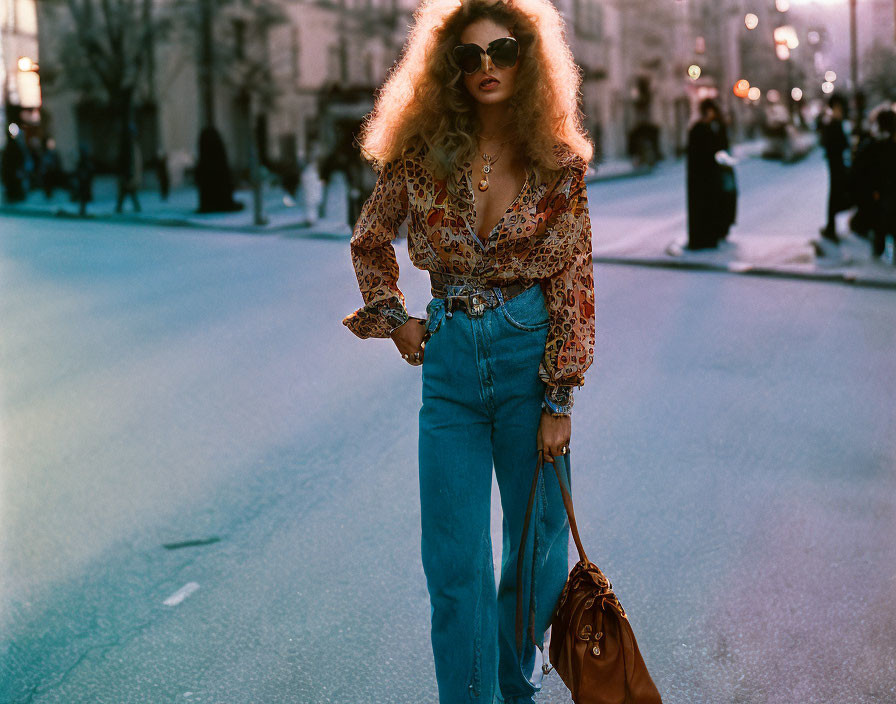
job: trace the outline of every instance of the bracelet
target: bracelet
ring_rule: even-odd
[[[388,330],[388,334],[391,338],[391,334],[399,327],[408,321],[410,317],[406,310],[400,310],[392,308],[382,310],[382,315],[389,321],[396,324],[392,328]]]
[[[569,385],[552,385],[547,387],[542,404],[542,409],[554,415],[570,415],[574,402],[573,387]]]
[[[542,401],[542,408],[543,412],[549,413],[553,417],[571,417],[571,412],[569,411],[563,412],[556,410],[549,405],[548,401]]]

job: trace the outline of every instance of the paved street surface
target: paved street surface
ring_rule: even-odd
[[[340,322],[361,303],[346,241],[0,217],[0,502],[0,702],[150,702],[416,704],[436,702],[426,586],[420,562],[416,456],[420,377],[387,340],[358,340]],[[570,454],[578,520],[589,555],[610,577],[632,620],[644,657],[667,704],[896,702],[896,613],[893,602],[896,556],[895,292],[814,282],[596,264],[598,305],[597,359],[577,397]],[[402,286],[413,314],[422,315],[430,294],[426,274],[411,267],[402,241],[398,247]],[[549,674],[538,701],[570,704],[556,673]],[[500,547],[500,507],[493,504],[492,541]]]

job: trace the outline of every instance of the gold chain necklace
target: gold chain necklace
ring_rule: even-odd
[[[487,153],[483,152],[482,156],[485,162],[482,168],[483,177],[480,179],[477,187],[481,192],[486,191],[489,187],[488,175],[492,169],[492,165],[498,161],[504,144],[510,140],[510,138],[500,143],[498,153],[493,157]]]

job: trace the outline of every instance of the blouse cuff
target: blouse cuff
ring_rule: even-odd
[[[404,305],[394,297],[374,302],[363,306],[343,319],[343,324],[358,337],[363,339],[371,337],[388,338],[395,329],[408,321],[410,317]]]
[[[546,389],[542,404],[542,408],[553,415],[571,415],[574,399],[573,392],[574,386],[564,385],[549,384]]]

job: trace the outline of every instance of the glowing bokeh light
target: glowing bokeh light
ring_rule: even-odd
[[[789,59],[790,55],[790,50],[786,44],[776,44],[776,54],[779,59],[784,60]]]
[[[761,93],[760,88],[753,86],[748,91],[747,97],[751,100],[756,101],[760,99]]]
[[[749,30],[753,30],[758,26],[759,20],[758,16],[752,13],[747,13],[744,20],[746,28]]]
[[[747,97],[750,89],[750,83],[745,79],[740,79],[734,84],[733,91],[736,96],[742,98]]]
[[[780,92],[774,89],[768,91],[766,96],[769,102],[776,103],[780,100]]]
[[[834,89],[834,84],[831,82],[827,82],[827,81],[822,84],[822,91],[827,94],[831,93]]]
[[[701,67],[693,63],[688,69],[688,73],[689,77],[693,80],[697,80],[700,76],[702,72]]]
[[[791,91],[791,96],[794,101],[799,101],[802,99],[803,93],[801,89],[795,86]]]
[[[790,4],[789,0],[776,0],[776,9],[780,12],[787,12],[790,8]]]
[[[837,78],[837,74],[832,70],[825,71],[824,77],[826,82],[831,82],[831,83],[835,82]]]
[[[813,30],[808,32],[807,37],[809,44],[815,45],[819,43],[821,38],[819,32]]]

